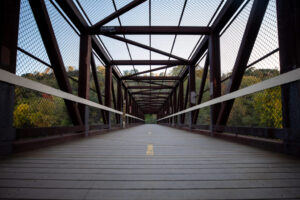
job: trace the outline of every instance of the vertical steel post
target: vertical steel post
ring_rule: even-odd
[[[0,1],[0,64],[0,68],[12,73],[16,73],[16,62],[17,50],[18,34],[19,20],[20,4],[20,0],[12,0],[8,1]],[[13,113],[15,96],[14,92],[15,86],[13,85],[2,82],[0,82],[0,155],[8,154],[12,152],[12,143],[15,139],[15,130],[13,127]]]
[[[30,5],[42,39],[54,73],[57,80],[58,85],[61,90],[72,94],[72,90],[63,61],[60,51],[50,19],[46,6],[44,1],[38,0],[29,0]],[[64,100],[70,117],[74,125],[83,125],[77,104],[69,100]]]
[[[209,55],[210,75],[210,99],[213,99],[218,97],[221,96],[221,77],[220,56],[220,48],[219,33],[212,33],[209,37],[208,51]],[[216,104],[210,107],[210,129],[212,136],[213,134],[213,128],[217,121],[218,116],[220,109],[220,104]]]
[[[97,94],[99,104],[103,105],[102,97],[101,94],[102,94],[101,89],[99,85],[99,82],[97,72],[96,65],[94,59],[93,54],[91,54],[91,67],[93,75],[94,81],[95,86]],[[105,111],[103,110],[101,110],[101,113],[104,125],[105,124],[107,124]]]
[[[280,65],[280,73],[284,73],[295,69],[300,67],[300,41],[299,37],[300,33],[300,0],[277,0],[277,14],[278,30]],[[300,155],[300,97],[300,80],[292,83],[281,86],[282,102],[283,124],[283,128],[289,128],[290,130],[288,138],[285,140],[286,148],[286,152],[293,154]]]
[[[82,34],[80,37],[80,51],[79,66],[79,70],[78,91],[78,96],[83,98],[85,99],[89,99],[90,83],[90,74],[91,54],[92,50],[91,41],[91,36]],[[88,128],[89,130],[88,123],[89,117],[88,113],[89,107],[83,104],[79,104],[78,107],[81,118],[85,127],[86,133],[87,136],[88,134]]]

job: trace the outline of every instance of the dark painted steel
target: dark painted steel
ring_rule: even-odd
[[[184,102],[183,104],[184,100],[183,97],[184,95],[183,80],[180,80],[179,82],[179,86],[178,90],[179,88],[178,99],[178,107],[179,107],[178,111],[182,111],[184,108]],[[179,124],[183,124],[182,115],[180,115],[178,120]]]
[[[123,78],[127,78],[139,75],[146,73],[150,73],[155,71],[159,71],[159,70],[168,68],[173,67],[175,66],[173,65],[165,65],[167,66],[160,67],[153,69],[147,70],[140,72],[139,72],[132,74],[121,77],[123,80]]]
[[[41,0],[30,0],[29,2],[30,4],[41,35],[45,48],[51,64],[53,70],[59,86],[61,90],[72,94],[72,89],[69,82],[65,68],[55,36],[51,23],[47,10],[45,3]],[[71,119],[74,125],[82,125],[82,121],[80,115],[77,105],[75,103],[68,100],[64,100]]]
[[[111,102],[112,86],[112,66],[108,65],[110,66],[106,66],[105,71],[105,106],[110,107],[111,107]],[[109,126],[110,129],[111,125],[110,112],[106,112],[106,116],[107,122]]]
[[[262,22],[264,14],[266,10],[268,4],[268,0],[255,0],[252,7],[241,43],[237,57],[235,62],[231,79],[225,92],[228,93],[238,90],[240,86],[245,69],[246,71],[247,64],[253,48],[254,44]],[[219,115],[217,121],[217,125],[224,125],[226,124],[232,107],[235,100],[231,100],[222,103]]]
[[[171,86],[129,86],[126,88],[131,89],[157,89],[155,90],[160,89],[170,89],[174,87]]]
[[[207,55],[204,66],[202,77],[200,85],[200,87],[197,99],[197,105],[200,104],[203,96],[204,90],[205,85],[207,77],[209,64],[209,54],[207,54]],[[197,122],[198,117],[199,113],[199,110],[196,110],[194,114],[193,120],[193,124],[196,124]]]
[[[189,106],[191,107],[195,105],[196,105],[196,87],[195,70],[195,66],[190,65],[189,68],[189,89],[186,91],[188,91],[189,99]],[[189,113],[189,125],[191,129],[192,127],[192,119],[194,115],[195,111],[193,111]]]
[[[92,54],[91,55],[91,66],[94,82],[95,86],[98,99],[99,104],[103,105],[103,102],[101,93],[101,89],[99,85],[99,81],[98,79],[96,66],[94,58]],[[105,112],[104,110],[101,110],[101,113],[104,125],[105,124],[107,124],[107,122]]]
[[[219,33],[218,32],[211,34],[209,37],[209,45],[208,49],[210,70],[210,86],[209,84],[210,90],[210,99],[213,99],[218,97],[221,96],[221,77],[220,56],[220,46]],[[220,104],[216,104],[212,106],[210,106],[210,116],[211,126],[215,125],[217,121],[218,116],[220,109]]]
[[[166,34],[175,34],[196,35],[206,35],[210,34],[211,30],[210,27],[202,27],[186,26],[182,27],[176,26],[103,26],[98,30],[93,30],[90,34],[114,35],[117,34],[135,34],[133,35],[142,34],[157,34],[161,35]]]
[[[122,89],[122,82],[123,81],[119,80],[117,82],[117,110],[122,111],[123,100]],[[121,121],[121,117],[123,116],[119,115],[118,114],[119,121],[118,119],[119,124]]]
[[[92,49],[91,40],[91,36],[87,35],[81,35],[80,38],[80,51],[79,66],[79,70],[78,91],[78,96],[83,98],[85,99],[89,99],[90,85],[90,71],[91,59]],[[86,118],[87,113],[86,105],[80,104],[78,104],[78,108],[83,122],[85,125],[88,121],[88,118]]]
[[[112,94],[113,106],[113,108],[117,110],[117,99],[115,93],[114,81],[112,79],[112,91],[111,89]],[[119,122],[119,116],[121,116],[115,113],[115,117],[117,125]]]
[[[109,63],[112,65],[174,65],[172,66],[181,65],[186,65],[190,63],[188,62],[186,62],[174,60],[114,60]]]
[[[20,0],[12,0],[10,1],[0,1],[0,69],[2,69],[14,73],[16,72],[17,44],[18,42],[19,13],[20,13]],[[15,97],[15,86],[4,82],[0,82],[0,155],[4,155],[12,153],[12,144],[15,139],[16,135],[15,130],[13,127],[13,116]]]
[[[181,60],[182,61],[187,62],[187,60],[178,56],[174,55],[171,54],[163,51],[146,45],[130,40],[123,37],[118,36],[114,35],[109,35],[108,37],[124,42],[125,42],[132,45],[155,52],[163,55],[166,56],[177,59],[177,60]]]
[[[92,26],[91,29],[92,31],[96,31],[105,24],[109,22],[123,14],[139,5],[146,1],[147,0],[135,0],[133,1],[121,8],[116,11],[103,19]]]
[[[133,77],[121,78],[124,80],[179,80],[180,77],[178,76],[150,76],[152,77],[148,76],[135,76],[137,77]]]
[[[300,67],[300,41],[299,37],[300,33],[300,2],[296,0],[285,1],[283,0],[277,0],[277,14],[278,30],[280,65],[280,73],[285,73]],[[288,128],[292,131],[289,132],[289,138],[285,141],[287,145],[286,151],[293,154],[300,155],[300,103],[300,81],[281,86],[281,91],[283,122],[283,127]]]

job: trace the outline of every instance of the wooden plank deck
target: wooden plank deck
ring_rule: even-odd
[[[142,125],[133,128],[122,130],[71,142],[17,155],[9,159],[1,160],[0,165],[0,199],[300,199],[300,161],[291,157],[217,139],[159,125]]]

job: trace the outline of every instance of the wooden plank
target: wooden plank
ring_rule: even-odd
[[[110,199],[159,199],[163,197],[175,199],[232,199],[288,199],[300,197],[300,161],[292,157],[266,151],[247,146],[172,128],[156,125],[142,125],[130,129],[117,131],[51,147],[32,152],[23,153],[1,161],[0,166],[0,198],[7,199],[15,199],[19,198],[28,199],[97,199],[101,194],[101,198]],[[153,155],[146,154],[148,144],[152,144]]]

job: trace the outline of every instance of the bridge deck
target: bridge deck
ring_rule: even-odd
[[[0,198],[5,199],[131,199],[277,199],[300,199],[300,162],[290,157],[242,145],[157,125],[142,125],[137,127],[88,138],[18,155],[0,162]]]

